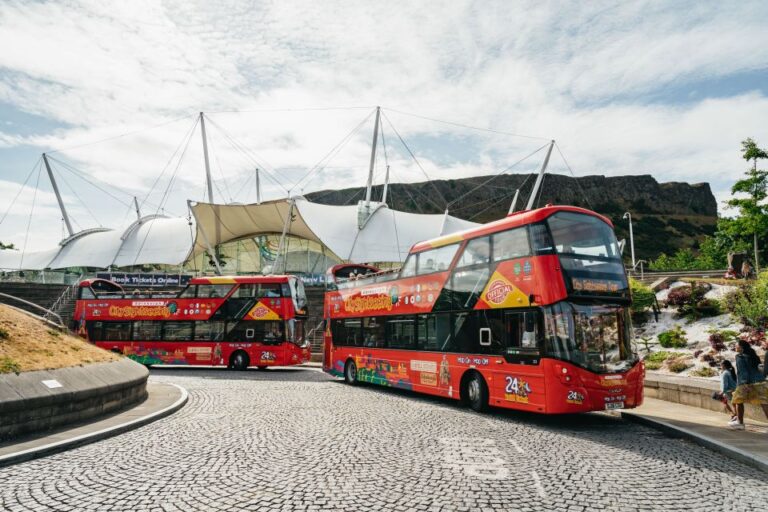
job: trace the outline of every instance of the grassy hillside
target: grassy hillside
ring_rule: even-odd
[[[697,248],[703,236],[714,233],[717,220],[717,203],[707,183],[692,184],[679,182],[659,183],[650,175],[630,176],[586,176],[578,178],[554,174],[546,174],[537,204],[541,206],[548,203],[574,205],[591,209],[610,218],[615,226],[618,238],[628,238],[628,222],[622,219],[624,212],[629,211],[632,216],[637,258],[654,259],[662,252],[670,254],[681,248]],[[387,203],[391,208],[416,213],[443,213],[446,203],[459,199],[449,209],[450,215],[480,223],[496,220],[506,215],[516,188],[520,188],[519,210],[525,206],[535,180],[533,175],[501,175],[484,185],[490,176],[390,185]],[[328,204],[354,204],[364,197],[364,187],[337,190],[328,190],[307,194],[308,200]],[[374,201],[381,198],[382,186],[375,186],[372,195]]]
[[[118,360],[120,356],[96,347],[80,338],[52,329],[43,323],[6,305],[0,304],[0,373],[17,373],[26,371],[52,369],[74,366],[91,363]]]

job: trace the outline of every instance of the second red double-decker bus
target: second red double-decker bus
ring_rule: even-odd
[[[392,386],[463,400],[478,411],[489,405],[545,413],[566,413],[631,408],[642,404],[644,368],[631,346],[630,299],[628,283],[611,222],[593,211],[567,206],[548,206],[540,209],[514,213],[506,218],[464,232],[416,244],[399,272],[378,273],[368,266],[338,266],[330,269],[324,307],[327,324],[324,351],[324,370],[351,383],[359,381]]]
[[[118,284],[102,280],[87,280],[80,283],[74,318],[75,329],[98,346],[123,354],[145,365],[162,364],[221,365],[241,371],[252,365],[262,369],[272,366],[300,364],[310,360],[310,346],[305,338],[306,298],[303,283],[294,276],[272,276],[202,277],[192,279],[188,287],[178,293],[125,292]]]

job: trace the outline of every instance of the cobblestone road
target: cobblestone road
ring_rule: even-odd
[[[84,447],[0,470],[0,510],[37,510],[489,510],[765,510],[768,506],[768,475],[681,440],[669,439],[650,429],[600,414],[563,418],[548,418],[497,411],[481,416],[450,402],[377,387],[348,387],[313,369],[293,369],[233,373],[222,370],[165,369],[152,371],[152,380],[180,383],[190,391],[189,404],[174,415],[134,431]]]

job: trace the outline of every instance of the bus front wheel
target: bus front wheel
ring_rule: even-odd
[[[348,360],[345,366],[345,370],[344,374],[346,383],[354,386],[357,382],[357,370],[355,362],[351,360]]]
[[[237,351],[231,356],[230,363],[230,368],[238,371],[242,371],[247,369],[249,365],[249,360],[248,356],[245,352],[241,351]]]
[[[482,376],[477,372],[473,372],[463,379],[464,383],[462,387],[462,400],[468,404],[470,408],[477,412],[483,412],[487,410],[489,397],[488,388],[486,383]]]

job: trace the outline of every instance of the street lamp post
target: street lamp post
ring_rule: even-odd
[[[633,229],[632,220],[630,212],[624,212],[623,219],[629,219],[629,227],[630,243],[631,253],[632,267],[634,271],[636,263],[635,258],[634,244],[633,235]]]

